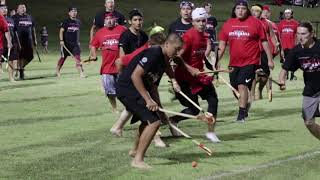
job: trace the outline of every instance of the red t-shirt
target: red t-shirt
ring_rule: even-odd
[[[271,46],[269,40],[271,40],[270,30],[268,22],[266,19],[262,18],[261,20],[260,18],[261,25],[262,23],[263,28],[266,33],[266,36],[269,43],[270,48]],[[264,51],[262,44],[261,42],[260,46],[260,50],[263,51]]]
[[[250,15],[247,19],[243,20],[236,18],[232,18],[225,22],[219,35],[219,39],[223,41],[228,42],[230,47],[230,61],[229,66],[241,67],[254,64],[259,66],[260,62],[260,51],[259,44],[263,41],[267,41],[266,33],[264,29],[260,20]]]
[[[195,29],[196,28],[190,28],[183,36],[184,43],[183,50],[184,48],[184,52],[182,55],[183,60],[189,65],[192,67],[199,69],[200,71],[204,71],[204,66],[203,62],[205,57],[205,52],[207,48],[207,44],[209,35],[206,33],[200,32]],[[204,75],[196,77],[193,77],[184,67],[178,66],[175,71],[175,76],[178,82],[188,82],[191,88],[193,95],[203,89],[203,85],[207,85],[213,81],[212,77],[211,76],[208,80],[208,76]]]
[[[4,37],[4,33],[7,32],[8,32],[9,28],[8,30],[8,25],[6,20],[1,14],[0,17],[0,33],[1,31],[0,40],[0,49],[3,49]]]
[[[299,25],[298,21],[292,19],[290,20],[283,20],[278,24],[278,28],[280,36],[280,38],[282,49],[292,49],[295,45],[296,34],[298,25]]]
[[[119,25],[118,25],[111,29],[104,27],[97,31],[91,42],[91,46],[98,48],[101,48],[102,52],[102,64],[100,70],[100,74],[114,74],[118,73],[118,71],[115,65],[115,61],[119,56],[119,42],[120,36],[126,29],[126,27]]]
[[[124,66],[128,66],[128,65],[136,55],[137,55],[144,50],[148,48],[149,48],[149,44],[148,42],[146,43],[142,46],[131,53],[123,56],[121,57],[121,61]]]

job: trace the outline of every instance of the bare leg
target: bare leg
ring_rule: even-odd
[[[142,123],[141,125],[140,123],[139,129],[138,129],[136,137],[133,148],[129,151],[129,156],[134,157],[135,157],[138,147],[139,143],[140,137],[143,131],[147,125],[147,124]]]
[[[146,126],[142,132],[142,133],[140,136],[138,145],[135,157],[132,162],[130,166],[135,167],[141,169],[150,169],[151,167],[144,162],[144,157],[147,150],[159,127],[160,127],[160,121],[156,121],[158,122],[155,122]]]
[[[312,135],[316,137],[316,138],[320,140],[320,127],[315,121],[315,119],[313,119],[311,120],[305,121],[305,125],[311,133]]]
[[[8,63],[9,63],[8,71],[9,79],[10,82],[15,82],[14,77],[14,72],[16,68],[15,64],[17,63],[15,62],[13,62],[17,60],[15,60],[13,61],[9,61]]]
[[[240,96],[239,103],[239,107],[246,108],[246,107],[248,103],[248,93],[249,95],[248,87],[244,85],[241,84],[239,85],[238,86]]]
[[[66,59],[66,57],[61,57],[58,61],[56,69],[56,73],[57,77],[61,77],[61,72],[60,71]]]
[[[132,114],[128,111],[124,109],[120,115],[119,119],[116,122],[110,130],[111,133],[117,136],[121,137],[122,135],[123,128],[124,126],[127,122],[132,116]]]
[[[263,99],[262,93],[263,89],[265,86],[268,80],[269,79],[265,77],[261,77],[259,83],[259,93],[260,99]]]
[[[107,96],[110,103],[112,107],[112,111],[117,113],[118,112],[117,109],[116,97],[111,95],[109,95]]]
[[[82,67],[81,62],[80,55],[77,55],[75,56],[76,60],[75,58],[76,62],[76,68],[77,68],[81,78],[85,78],[87,76],[84,74],[83,65]]]

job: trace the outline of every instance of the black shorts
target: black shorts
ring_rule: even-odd
[[[81,50],[79,45],[74,45],[68,44],[66,43],[65,45],[68,50],[75,56],[79,55],[81,54]],[[72,55],[70,54],[64,47],[62,52],[61,50],[61,56],[65,58],[65,57],[70,56]]]
[[[10,57],[8,59],[9,61],[18,60],[19,58],[19,50],[18,45],[14,44],[13,43],[13,47],[11,49],[10,53]],[[6,58],[8,54],[8,50],[6,47],[4,50],[4,54],[3,54]]]
[[[233,71],[229,74],[230,80],[231,85],[236,89],[238,89],[238,85],[245,85],[250,89],[251,89],[252,83],[255,78],[255,72],[257,68],[257,66],[255,65],[246,65],[248,66],[240,67],[232,67],[233,69]]]
[[[270,75],[270,69],[268,63],[268,58],[266,53],[265,52],[264,50],[261,54],[261,65],[258,67],[261,68],[267,77]]]
[[[139,120],[141,120],[142,123],[151,124],[155,122],[160,120],[159,116],[158,116],[157,112],[153,112],[148,110],[146,106],[146,102],[145,101],[141,96],[137,97],[131,97],[121,96],[117,98],[121,101],[121,102],[126,108],[126,110],[133,114],[133,119],[131,120],[131,124],[135,123]]]

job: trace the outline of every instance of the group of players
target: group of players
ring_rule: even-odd
[[[97,51],[102,50],[102,63],[100,72],[105,93],[112,107],[113,112],[117,112],[117,98],[125,107],[119,118],[110,131],[117,136],[122,136],[123,127],[130,118],[132,124],[141,121],[134,146],[128,154],[134,158],[131,164],[135,168],[147,169],[151,167],[144,162],[144,157],[147,149],[153,139],[157,147],[166,147],[165,143],[161,139],[159,129],[161,123],[171,123],[175,125],[187,118],[177,115],[169,117],[161,111],[161,104],[158,89],[162,76],[165,72],[170,80],[177,99],[185,108],[180,113],[195,116],[199,119],[206,121],[209,117],[213,119],[208,125],[208,132],[205,136],[214,143],[220,142],[214,130],[218,109],[218,97],[213,83],[214,77],[206,73],[206,68],[213,70],[221,69],[220,62],[228,45],[230,54],[229,71],[230,84],[238,93],[239,110],[236,121],[243,123],[247,119],[251,103],[255,97],[255,84],[259,83],[259,91],[258,98],[262,98],[262,90],[269,80],[271,72],[274,67],[273,58],[280,54],[283,65],[279,80],[281,89],[285,89],[285,82],[289,71],[293,71],[290,79],[294,79],[293,72],[300,68],[304,71],[305,88],[304,93],[303,115],[306,125],[313,135],[320,139],[320,127],[315,123],[314,118],[319,115],[320,91],[320,83],[318,77],[320,70],[320,43],[315,39],[312,25],[307,22],[298,23],[293,17],[293,11],[289,9],[284,10],[284,19],[277,25],[269,20],[271,13],[270,6],[253,5],[250,8],[246,0],[237,0],[232,10],[232,17],[224,23],[218,36],[216,32],[217,21],[210,13],[213,4],[207,3],[202,7],[195,8],[193,3],[185,1],[180,3],[180,17],[169,26],[168,35],[164,35],[164,29],[156,25],[150,30],[149,35],[142,30],[144,18],[143,13],[137,9],[130,11],[128,20],[119,12],[115,10],[115,0],[105,0],[105,11],[96,14],[90,33],[90,56],[89,61],[97,61]],[[11,63],[11,67],[18,67],[20,75],[23,79],[23,67],[29,62],[30,54],[22,55],[27,48],[32,48],[32,43],[36,44],[35,38],[34,23],[31,16],[25,14],[25,5],[19,5],[17,11],[18,15],[14,16],[12,21],[16,30],[11,36],[14,40],[6,33],[7,49],[11,49],[10,57],[19,63]],[[59,34],[61,49],[61,57],[58,61],[56,69],[57,77],[61,76],[61,69],[67,57],[71,55],[75,62],[81,78],[85,76],[80,56],[80,22],[77,18],[77,7],[69,7],[68,16],[61,24]],[[208,107],[206,116],[200,115],[198,96],[207,101]],[[10,20],[6,16],[6,9],[1,6],[1,12],[7,19],[8,25]],[[173,136],[180,136],[174,129],[170,129]],[[2,31],[8,32],[7,26],[2,25]],[[216,58],[210,58],[214,51]],[[218,45],[214,43],[219,39]],[[129,24],[127,29],[124,24]]]

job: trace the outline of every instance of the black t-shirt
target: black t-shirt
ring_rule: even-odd
[[[79,41],[80,33],[80,27],[81,25],[80,20],[76,19],[75,19],[67,18],[69,19],[65,19],[61,24],[60,27],[64,29],[63,38],[64,42],[71,45],[78,45]]]
[[[126,31],[121,34],[119,42],[119,47],[122,47],[125,53],[125,54],[129,54],[143,45],[148,41],[148,36],[144,31],[140,31],[140,35],[136,35],[131,32],[130,29],[127,29]]]
[[[285,61],[282,68],[288,71],[295,71],[300,68],[303,72],[305,86],[304,88],[303,95],[311,97],[320,92],[320,44],[319,40],[317,40],[312,48],[303,48],[299,45],[295,46],[290,52],[288,57]]]
[[[131,76],[133,72],[137,66],[141,66],[144,70],[143,82],[146,90],[150,92],[152,86],[156,85],[158,86],[162,77],[163,73],[165,72],[166,66],[165,57],[162,51],[162,47],[156,46],[158,47],[153,47],[145,50],[136,56],[134,58],[119,76],[118,79],[116,88],[118,97],[120,96],[133,97],[137,97],[141,96],[135,87],[132,81]]]
[[[110,12],[102,11],[104,12],[101,12],[97,13],[94,19],[93,23],[97,28],[98,29],[102,28],[103,27],[104,27],[105,14]],[[121,25],[125,25],[126,23],[125,17],[119,12],[115,10],[114,12],[113,10],[113,14],[116,18],[117,22],[117,24]]]
[[[26,14],[22,15],[17,14],[12,17],[13,18],[16,30],[19,36],[20,42],[23,44],[32,42],[33,36],[33,35],[32,31],[35,26],[35,23],[33,19],[30,15]]]
[[[192,23],[188,24],[183,24],[180,17],[179,19],[178,17],[178,19],[171,24],[170,24],[168,32],[169,34],[174,33],[175,33],[182,37],[185,32],[191,28],[192,28]]]
[[[206,31],[209,35],[209,38],[212,44],[217,40],[216,35],[216,28],[218,24],[216,18],[212,16],[211,16],[208,18],[207,19]]]

